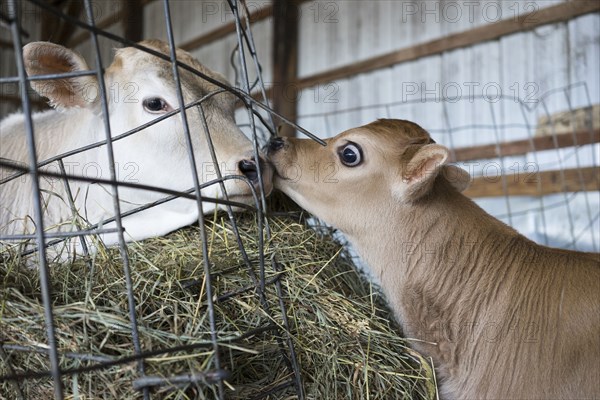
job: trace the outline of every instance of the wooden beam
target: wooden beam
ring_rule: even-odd
[[[60,20],[60,26],[56,35],[56,43],[63,45],[65,45],[68,41],[73,35],[76,29],[76,25],[72,24],[65,20]],[[83,3],[78,1],[72,1],[67,3],[66,8],[66,14],[74,18],[78,18],[83,8]]]
[[[222,38],[237,31],[236,30],[235,20],[231,22],[227,23],[178,45],[178,47],[184,50],[189,51],[196,49],[202,46]],[[266,5],[268,6],[261,7],[255,11],[250,13],[249,17],[251,24],[265,19],[273,15],[273,5]],[[242,26],[246,27],[245,19],[242,19]]]
[[[583,130],[570,133],[562,133],[555,136],[540,136],[522,140],[470,147],[458,148],[454,150],[454,156],[451,160],[452,162],[496,158],[500,156],[513,156],[526,154],[530,152],[575,146],[591,144],[600,142],[600,128],[593,130]]]
[[[46,12],[42,14],[40,39],[62,45],[66,44],[76,30],[76,25],[73,24],[63,19],[58,18],[53,14]],[[54,3],[53,6],[72,18],[78,19],[83,8],[82,2],[76,1],[61,2]]]
[[[577,0],[575,1],[566,1],[557,5],[539,9],[535,14],[525,14],[517,18],[506,19],[417,45],[336,68],[309,76],[298,80],[298,87],[302,89],[344,78],[410,61],[477,44],[484,42],[498,39],[504,36],[533,29],[543,25],[566,21],[579,16],[600,10],[600,1],[594,0]]]
[[[14,47],[12,42],[7,40],[1,39],[0,40],[0,48],[5,49],[10,49],[14,50]]]
[[[127,16],[127,12],[125,10],[125,6],[118,11],[114,13],[99,21],[96,21],[96,27],[99,29],[105,30],[115,24],[122,20]],[[67,44],[67,47],[73,48],[77,46],[90,39],[90,33],[86,30],[82,30],[81,32],[70,39]],[[143,17],[143,7],[155,0],[139,0],[140,9],[136,10],[142,19]]]
[[[276,113],[286,117],[290,121],[295,122],[297,117],[297,108],[298,92],[295,85],[298,72],[298,38],[299,2],[295,0],[274,0],[273,11],[273,31],[272,40],[273,58],[272,62],[273,70],[273,81],[271,94],[272,98],[272,107]],[[290,137],[295,136],[295,128],[283,123],[279,131],[279,136]],[[274,123],[279,124],[280,120]]]
[[[58,31],[61,20],[55,17],[54,15],[47,12],[43,12],[45,13],[41,13],[40,32],[40,39],[46,41],[50,41],[54,33]]]
[[[20,96],[7,94],[2,94],[0,97],[0,102],[4,102],[16,104],[19,108],[22,104],[22,100]],[[44,99],[34,97],[30,95],[30,101],[33,106],[38,108],[43,109],[49,108],[48,101]]]
[[[123,13],[121,22],[123,27],[124,37],[128,40],[135,42],[143,41],[144,29],[144,17],[142,0],[129,0],[124,2],[123,1],[122,10]]]
[[[96,23],[96,27],[99,29],[105,30],[116,23],[120,21],[123,17],[124,13],[123,9],[118,11],[97,22]],[[90,33],[86,30],[82,30],[80,33],[72,37],[67,43],[67,47],[73,48],[81,44],[90,39]]]
[[[600,167],[585,167],[587,168],[574,169],[545,171],[536,173],[524,173],[505,176],[506,184],[506,192],[504,188],[502,176],[486,177],[481,177],[473,179],[470,187],[463,193],[468,196],[474,198],[486,197],[513,196],[537,196],[567,192],[594,191],[600,190]]]
[[[230,34],[236,32],[235,20],[231,22],[227,23],[178,45],[179,48],[188,51],[194,50],[200,47],[225,37]],[[269,5],[262,6],[249,14],[250,23],[255,23],[273,16],[273,5],[269,4]],[[298,5],[309,0],[293,0],[298,3]],[[245,18],[243,18],[241,22],[243,27],[246,27]]]

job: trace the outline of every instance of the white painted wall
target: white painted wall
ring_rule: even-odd
[[[539,116],[600,103],[600,13],[593,13],[562,23],[543,26],[532,31],[510,35],[496,40],[397,65],[326,84],[334,97],[312,95],[325,87],[304,90],[300,99],[300,125],[324,137],[332,136],[344,130],[383,117],[410,119],[429,129],[437,141],[453,148],[527,138],[533,135]],[[468,2],[395,2],[377,1],[368,3],[347,1],[338,3],[336,23],[306,18],[302,20],[300,75],[305,76],[457,32],[497,20],[495,12],[500,5],[504,16],[513,17],[515,11],[529,13],[559,2],[479,2],[469,11]],[[600,201],[598,192],[537,197],[515,197],[477,200],[484,208],[535,240],[552,245],[597,251],[600,247]],[[481,161],[479,167],[470,166],[475,175],[509,173],[518,167],[522,174],[530,171],[534,162],[539,171],[597,165],[600,159],[600,145],[532,153],[524,156]],[[449,14],[457,5],[464,12],[461,19]],[[302,7],[308,13],[314,12],[315,4],[307,4]],[[471,100],[471,93],[485,98]],[[450,101],[441,101],[444,96],[452,97]]]

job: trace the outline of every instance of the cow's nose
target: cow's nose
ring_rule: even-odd
[[[242,160],[238,163],[238,167],[241,173],[249,179],[252,183],[256,183],[258,180],[258,171],[256,163],[254,158],[246,159]]]
[[[279,137],[274,137],[276,138],[272,138],[269,143],[269,151],[276,151],[282,149],[285,145],[285,141],[284,139]]]

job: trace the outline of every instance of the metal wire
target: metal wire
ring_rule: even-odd
[[[228,0],[235,21],[238,59],[241,89],[225,85],[177,59],[169,0],[163,0],[163,9],[170,52],[166,55],[103,30],[95,26],[90,0],[83,0],[86,17],[86,22],[67,15],[44,0],[28,0],[33,4],[54,16],[89,32],[95,59],[95,68],[89,71],[54,74],[27,77],[24,65],[21,36],[23,30],[17,15],[19,3],[15,0],[8,0],[9,15],[1,18],[11,27],[18,77],[0,77],[0,84],[19,83],[21,92],[30,159],[26,166],[0,159],[0,167],[10,168],[15,172],[0,180],[0,186],[25,175],[30,175],[34,198],[35,234],[0,236],[0,241],[23,243],[22,256],[37,253],[47,341],[47,347],[18,344],[0,343],[0,360],[8,366],[8,373],[0,377],[0,382],[11,381],[16,396],[24,397],[20,384],[25,381],[52,377],[55,399],[64,399],[63,378],[132,364],[137,366],[138,376],[132,383],[133,388],[142,391],[144,398],[151,398],[151,389],[163,386],[196,386],[212,390],[219,399],[226,399],[227,391],[224,383],[230,375],[225,367],[223,346],[249,339],[260,340],[260,334],[271,334],[276,338],[279,354],[289,372],[289,380],[253,394],[249,398],[263,398],[292,390],[298,399],[304,399],[303,382],[290,328],[281,277],[284,273],[276,255],[266,262],[265,247],[271,237],[271,230],[265,217],[266,203],[261,166],[257,161],[259,190],[244,176],[222,176],[203,105],[213,97],[229,93],[241,100],[247,111],[254,156],[258,161],[260,140],[275,134],[274,117],[321,144],[321,139],[273,111],[267,101],[260,61],[255,46],[247,7],[244,2]],[[210,339],[191,344],[148,351],[141,346],[128,254],[122,219],[177,199],[189,199],[196,202],[205,275],[184,284],[188,288],[206,281],[206,306],[211,328]],[[57,349],[49,271],[47,267],[46,248],[70,240],[79,240],[85,254],[89,254],[86,238],[107,233],[117,233],[129,313],[129,326],[134,351],[131,356],[118,358],[88,354],[84,351],[62,352]],[[178,104],[177,108],[147,123],[113,137],[108,121],[109,111],[100,53],[99,36],[144,51],[170,63],[173,73]],[[27,91],[28,82],[61,78],[95,76],[100,85],[100,97],[106,139],[42,160],[37,159],[30,101]],[[180,118],[183,127],[193,187],[183,192],[156,186],[117,181],[112,144],[135,134],[168,118]],[[223,293],[213,293],[211,265],[203,216],[204,203],[224,204],[250,283]],[[218,312],[214,304],[228,302],[247,292],[254,292],[263,311],[272,319],[268,322],[235,336],[224,337],[217,329]],[[71,232],[45,232],[39,182],[41,177],[60,178],[75,219],[82,222]],[[170,376],[151,376],[145,374],[144,361],[150,357],[209,348],[214,354],[212,365],[205,370]],[[114,216],[90,223],[77,218],[71,182],[87,182],[106,185],[111,188]],[[495,110],[490,103],[492,123],[452,126],[446,100],[442,98],[445,127],[429,129],[432,133],[448,135],[451,151],[455,154],[454,138],[464,131],[479,129],[493,129],[498,156],[502,159],[499,130],[509,127],[525,128],[537,163],[533,139],[533,129],[526,116],[535,106],[519,102],[524,122],[500,125],[496,120]],[[67,173],[63,162],[65,158],[105,145],[110,168],[110,179],[92,179]],[[198,116],[218,179],[201,183],[198,174],[187,113]],[[258,223],[258,257],[252,261],[245,248],[232,207],[246,208],[254,212]],[[510,219],[532,212],[540,212],[544,234],[548,232],[544,212],[565,206],[572,220],[571,208],[576,194],[564,193],[562,201],[550,202],[539,196],[539,205],[521,210],[512,209],[504,181],[507,212],[496,217]],[[331,133],[333,128],[332,120],[345,114],[370,109],[383,109],[387,117],[394,117],[393,107],[424,103],[421,99],[364,106],[300,116],[305,119],[322,118]],[[185,103],[181,86],[180,69],[190,72],[219,88],[201,98]],[[47,353],[51,364],[49,370],[28,370],[16,372],[8,360],[7,352]],[[120,210],[119,191],[124,187],[166,195],[157,200],[126,211]],[[254,199],[254,207],[229,200],[225,185],[227,180],[238,180],[247,185]],[[588,225],[578,233],[570,220],[570,246],[575,247],[585,231],[592,230],[592,239],[595,245],[596,238],[593,227],[600,215],[593,212],[586,192],[585,196]],[[546,93],[539,103],[547,117],[551,116],[544,99],[553,94],[564,92],[570,113],[574,113],[568,91],[576,85]],[[87,360],[91,365],[67,369],[60,366],[60,358]],[[225,196],[222,200],[202,196],[201,190],[217,185]],[[275,317],[267,298],[269,287],[273,287],[281,317]],[[572,155],[580,169],[579,153],[576,149],[568,158],[557,151],[561,167]],[[257,86],[265,103],[253,99],[251,92]],[[42,168],[56,162],[60,168],[57,173]],[[255,69],[256,77],[251,83],[249,65]],[[556,133],[552,124],[554,142],[557,149]],[[515,100],[507,96],[501,96],[500,100]],[[112,222],[116,228],[103,228]],[[580,172],[579,179],[584,190],[583,178]],[[560,179],[566,190],[563,172]],[[252,60],[246,60],[246,49]],[[538,179],[538,192],[543,193]],[[266,278],[268,267],[272,277]]]
[[[259,335],[267,333],[273,335],[278,345],[282,360],[289,370],[290,380],[251,394],[251,398],[262,398],[293,390],[299,400],[304,396],[300,371],[288,321],[283,289],[280,282],[283,272],[275,257],[270,259],[271,276],[266,279],[265,243],[269,241],[271,233],[265,216],[266,202],[261,165],[256,161],[260,191],[244,176],[222,175],[203,105],[214,97],[228,92],[240,99],[246,107],[254,157],[258,161],[262,142],[275,134],[274,117],[292,126],[298,131],[324,145],[321,139],[273,111],[269,106],[254,99],[250,92],[256,86],[266,100],[262,69],[252,35],[247,6],[236,1],[228,2],[235,17],[243,89],[231,87],[177,60],[169,0],[162,0],[169,51],[166,55],[96,27],[90,0],[84,0],[85,22],[68,15],[47,2],[39,0],[28,1],[53,16],[88,31],[95,61],[94,68],[89,71],[40,75],[30,78],[26,77],[21,51],[22,45],[18,37],[19,19],[12,15],[10,19],[20,76],[0,78],[0,84],[20,83],[23,99],[23,111],[27,118],[30,146],[30,166],[0,158],[0,167],[13,171],[0,179],[1,186],[26,175],[33,176],[33,192],[40,194],[39,177],[58,178],[66,195],[65,200],[73,212],[74,229],[67,232],[44,232],[42,223],[43,211],[38,195],[35,206],[36,234],[2,235],[0,241],[14,244],[22,256],[38,253],[48,341],[46,347],[33,346],[29,343],[0,343],[0,361],[8,363],[8,374],[0,377],[0,382],[12,381],[17,396],[24,396],[20,386],[24,381],[53,377],[56,400],[65,398],[62,378],[133,363],[137,366],[138,376],[131,387],[141,391],[145,399],[151,398],[152,389],[163,386],[189,386],[204,387],[220,399],[226,398],[227,390],[224,383],[231,374],[223,366],[221,346],[247,339],[260,340]],[[122,219],[177,199],[189,199],[196,202],[204,268],[204,275],[184,285],[191,286],[205,281],[206,309],[210,323],[210,339],[187,345],[149,351],[143,348],[139,336],[134,289]],[[129,312],[129,328],[134,351],[131,356],[116,358],[88,354],[84,351],[62,352],[56,346],[49,278],[45,258],[46,248],[71,240],[79,240],[85,256],[90,255],[87,238],[108,233],[117,235]],[[148,53],[170,63],[175,83],[177,108],[149,122],[114,137],[109,124],[109,110],[98,37],[103,37]],[[35,155],[33,126],[26,87],[32,81],[73,78],[92,75],[99,83],[99,95],[104,125],[104,139],[39,161]],[[116,174],[113,143],[136,134],[168,118],[179,118],[183,129],[193,187],[184,192],[151,185],[119,181]],[[222,293],[213,293],[211,283],[212,273],[202,206],[209,203],[224,205],[251,283]],[[254,292],[270,322],[232,337],[223,337],[217,329],[217,311],[214,304],[226,302],[250,291]],[[197,349],[213,349],[212,365],[204,371],[191,371],[187,374],[170,376],[147,376],[143,363],[150,357]],[[101,221],[87,221],[78,216],[72,182],[94,183],[110,188],[114,215]],[[90,178],[67,172],[63,159],[106,145],[106,155],[109,161],[110,174],[108,178]],[[207,182],[200,182],[187,113],[198,115],[218,179]],[[253,260],[249,257],[239,231],[233,207],[247,209],[255,213],[258,224],[258,257]],[[48,353],[51,363],[50,370],[14,370],[4,353],[15,352]],[[191,102],[185,103],[180,80],[180,69],[190,72],[219,88]],[[119,190],[125,188],[143,190],[166,195],[158,200],[124,211],[120,207]],[[229,200],[224,182],[237,179],[247,185],[254,199],[254,207]],[[89,361],[91,365],[68,369],[60,368],[60,357]],[[258,74],[255,82],[250,86],[244,48],[249,49],[252,65]],[[217,199],[203,196],[200,191],[214,185],[219,186],[224,197]],[[269,296],[277,296],[279,317],[275,317],[267,297],[268,287],[275,287]],[[12,0],[11,4],[15,11],[19,4]],[[59,171],[49,170],[54,162]],[[92,271],[91,257],[85,257]],[[106,228],[111,222],[114,227]]]
[[[123,267],[129,312],[130,325],[131,333],[135,354],[139,355],[142,351],[139,335],[139,331],[136,310],[136,303],[133,288],[129,256],[125,239],[122,220],[119,194],[119,190],[117,184],[112,184],[111,186],[113,205],[113,210],[117,229],[118,245]],[[111,140],[112,135],[109,120],[109,110],[108,106],[106,85],[102,71],[102,62],[97,34],[93,30],[91,34],[96,64],[97,78],[99,85],[99,90],[103,119],[110,178],[111,181],[117,181],[113,144]],[[90,0],[84,0],[85,13],[90,26],[94,27],[95,25],[92,7]],[[137,364],[138,371],[143,376],[145,372],[144,360],[140,359]],[[149,398],[149,391],[145,387],[143,395],[145,400]],[[43,242],[39,242],[39,246]]]
[[[17,14],[18,5],[15,0],[11,0],[7,3],[14,48],[24,115],[29,159],[29,164],[33,192],[34,212],[34,220],[37,227],[36,234],[36,239],[41,248],[38,254],[38,264],[45,318],[47,339],[50,350],[49,356],[51,365],[51,373],[54,383],[54,396],[58,399],[63,399],[63,388],[60,371],[58,352],[56,344],[56,334],[54,325],[49,273],[46,260],[46,253],[43,244],[45,240],[43,216],[42,210],[39,177],[37,166],[37,154],[34,136],[33,125],[29,95],[27,91],[28,84],[22,50],[20,20]]]
[[[285,329],[286,340],[289,351],[289,357],[288,368],[290,368],[294,376],[294,382],[299,400],[304,399],[304,393],[300,374],[300,370],[290,332],[286,309],[283,300],[284,293],[280,281],[276,280],[275,282],[279,303],[283,318],[283,325]],[[228,0],[229,5],[234,15],[239,49],[240,64],[242,68],[242,83],[249,94],[251,87],[245,57],[243,36],[249,41],[250,34],[246,34],[241,22],[237,0]],[[252,132],[256,132],[254,117],[254,102],[247,107],[249,121]],[[257,59],[256,52],[252,45],[251,50],[257,72],[262,89],[263,96],[265,93],[262,78],[260,78],[260,65]],[[261,286],[259,287],[262,293],[265,289],[265,277],[264,262],[261,262],[260,275]],[[258,148],[257,135],[253,134],[253,147],[255,156],[258,160]],[[275,258],[272,258],[271,263],[272,269],[279,274],[281,269]],[[265,231],[267,240],[270,240],[271,235],[268,221],[265,221]],[[261,191],[261,199],[262,207],[266,209],[266,202],[264,190]],[[260,187],[264,189],[264,185],[260,171],[260,164],[258,164],[259,178]],[[277,339],[280,347],[283,352],[283,345],[278,337]],[[249,20],[247,20],[246,29],[250,30]],[[287,356],[284,360],[288,361]],[[275,126],[271,126],[273,130]]]
[[[200,189],[200,181],[198,176],[196,163],[190,131],[186,112],[180,113],[184,131],[184,135],[187,145],[187,149],[194,187],[197,198],[196,202],[198,210],[200,229],[200,237],[202,245],[202,252],[204,263],[204,271],[206,282],[206,292],[207,306],[210,324],[212,345],[214,353],[214,367],[219,371],[221,370],[220,351],[218,340],[212,289],[211,270],[209,259],[208,243],[206,237],[206,227],[204,226],[202,197]],[[174,76],[177,99],[181,109],[185,107],[177,63],[176,53],[171,22],[170,10],[168,0],[163,1],[167,34],[170,50],[170,59]],[[222,378],[217,380],[219,397],[224,398],[224,387]],[[218,163],[214,166],[218,170]]]

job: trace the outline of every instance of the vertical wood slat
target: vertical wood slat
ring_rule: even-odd
[[[122,20],[126,12],[125,9],[129,7],[125,4],[129,3],[129,0],[124,2],[123,7],[124,7],[102,19],[96,22],[96,28],[105,30]],[[70,38],[66,45],[67,47],[72,48],[76,47],[89,39],[90,35],[87,30],[83,30],[76,35]],[[136,0],[132,2],[136,4],[135,12],[139,15],[139,19],[143,19],[143,7],[155,0]],[[143,28],[142,30],[142,36],[143,34]]]
[[[272,38],[273,54],[273,66],[272,105],[274,110],[291,121],[296,123],[298,94],[295,84],[297,80],[298,68],[298,38],[299,0],[275,0],[273,4],[273,34]],[[283,125],[280,130],[279,135],[288,137],[295,136],[295,131],[291,126]]]
[[[121,22],[123,26],[124,37],[129,40],[136,42],[143,40],[144,30],[144,6],[142,0],[129,0],[123,3],[122,18]]]
[[[41,40],[46,40],[58,44],[65,45],[72,36],[76,29],[74,25],[64,20],[56,18],[53,14],[47,13],[42,13],[41,30]],[[74,18],[78,18],[82,10],[82,3],[78,1],[74,1],[57,6],[66,14]]]

